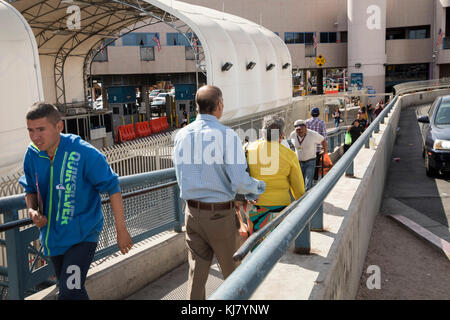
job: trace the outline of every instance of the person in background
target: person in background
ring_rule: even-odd
[[[247,148],[248,153],[247,158],[251,177],[266,182],[266,188],[265,192],[261,194],[258,200],[248,215],[253,226],[253,231],[259,230],[271,220],[287,206],[291,203],[291,193],[294,200],[299,199],[305,192],[304,180],[300,166],[295,153],[281,143],[284,136],[284,121],[279,115],[271,115],[265,117],[263,121],[263,138],[250,143]]]
[[[334,117],[335,126],[336,128],[340,126],[339,125],[341,121],[342,117],[341,119],[341,113],[338,107],[337,107],[332,115],[333,119]]]
[[[367,106],[366,110],[367,110],[368,123],[370,124],[373,120],[374,117],[373,114],[375,108],[372,103],[369,103]]]
[[[363,131],[360,125],[360,121],[357,119],[355,120],[354,120],[352,124],[348,129],[347,131],[350,132],[351,137],[352,141],[350,145],[344,144],[344,153],[353,145],[360,136],[361,135]]]
[[[363,114],[360,109],[357,114],[357,118],[359,126],[361,130],[361,132],[364,132],[367,126],[367,121],[368,120],[364,119]]]
[[[316,165],[316,145],[322,143],[324,139],[324,137],[318,133],[312,130],[307,129],[305,120],[300,119],[295,121],[294,126],[295,130],[291,133],[289,137],[291,141],[295,148],[298,160],[300,164],[305,185],[306,191],[307,191],[313,187],[314,172]]]
[[[71,134],[62,134],[63,124],[58,110],[54,105],[38,102],[33,105],[26,114],[27,127],[31,142],[24,156],[24,174],[19,181],[26,191],[25,199],[28,212],[31,219],[40,232],[40,241],[44,251],[44,255],[49,256],[54,267],[59,286],[58,300],[88,300],[85,283],[88,270],[93,259],[103,224],[100,193],[109,193],[111,206],[114,216],[118,246],[122,254],[126,254],[131,248],[133,243],[125,225],[124,208],[117,174],[113,172],[102,153],[78,136]],[[74,286],[70,286],[70,277],[79,276]]]
[[[207,85],[202,87],[197,91],[195,99],[198,113],[195,120],[177,132],[174,139],[174,151],[173,158],[177,181],[180,188],[180,197],[186,201],[185,215],[186,239],[189,266],[187,299],[205,299],[205,287],[214,254],[219,263],[224,278],[228,277],[238,265],[232,258],[239,245],[239,232],[240,222],[236,212],[234,200],[237,193],[242,194],[249,200],[257,200],[259,195],[265,191],[265,182],[251,178],[246,171],[247,165],[240,138],[233,130],[223,125],[219,121],[223,114],[224,104],[222,93],[218,87]]]
[[[319,119],[320,111],[318,107],[311,108],[311,118],[306,121],[306,128],[315,131],[325,138],[324,139],[321,144],[318,144],[316,150],[316,165],[314,175],[314,180],[318,180],[319,165],[323,152],[328,152],[327,142],[327,138],[326,125],[324,121]]]
[[[380,114],[384,107],[383,100],[381,100],[376,104],[374,112],[374,116],[375,118]]]

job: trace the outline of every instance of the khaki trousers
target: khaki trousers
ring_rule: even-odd
[[[186,229],[186,243],[188,250],[189,273],[188,278],[188,287],[187,298],[190,300],[198,300],[205,299],[205,287],[213,257],[215,254],[219,264],[224,278],[227,278],[235,269],[239,264],[232,259],[234,252],[238,249],[239,237],[239,224],[234,207],[232,209],[209,211],[186,205],[185,213]]]

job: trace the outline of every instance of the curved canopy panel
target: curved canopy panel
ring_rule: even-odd
[[[288,104],[292,99],[291,60],[289,50],[281,39],[271,31],[251,21],[222,12],[177,1],[167,0],[144,0],[148,3],[160,8],[181,20],[190,26],[200,40],[204,51],[207,83],[220,87],[223,93],[225,105],[223,120],[228,120]],[[233,64],[229,70],[223,72],[223,66]],[[254,67],[248,70],[249,63],[254,63]]]
[[[0,21],[2,26],[0,30],[0,95],[2,99],[0,110],[0,148],[1,152],[0,163],[0,176],[10,172],[16,172],[21,165],[25,149],[29,142],[29,138],[27,133],[25,115],[28,108],[35,102],[43,99],[43,94],[40,67],[36,42],[32,31],[23,17],[16,9],[4,2],[0,2]]]
[[[228,120],[290,103],[292,90],[291,77],[291,60],[289,52],[283,41],[272,32],[257,24],[245,19],[215,10],[178,1],[166,0],[137,0],[133,1],[121,0],[23,0],[10,2],[26,19],[34,33],[39,51],[42,73],[43,88],[46,101],[62,104],[85,100],[87,84],[86,80],[90,62],[104,39],[122,37],[125,29],[129,32],[150,24],[164,22],[179,30],[186,30],[186,34],[191,32],[195,33],[201,43],[201,47],[194,48],[199,64],[199,70],[206,73],[208,83],[220,87],[224,95],[225,105],[223,120]],[[225,65],[231,66],[228,71],[223,71]],[[189,39],[190,44],[194,47],[194,39]]]

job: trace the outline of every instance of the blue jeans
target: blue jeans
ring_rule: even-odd
[[[314,172],[316,164],[316,158],[314,158],[307,161],[300,161],[300,164],[304,180],[305,188],[305,192],[312,188],[313,184]]]
[[[87,292],[85,288],[85,282],[88,270],[93,259],[97,244],[96,242],[81,242],[71,247],[62,255],[54,256],[50,257],[53,264],[58,282],[59,290],[58,300],[89,300]]]

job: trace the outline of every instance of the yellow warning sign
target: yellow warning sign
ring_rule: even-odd
[[[326,63],[326,59],[320,54],[320,56],[319,54],[315,60],[315,63],[320,67],[321,67]]]

